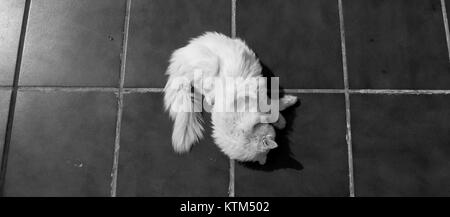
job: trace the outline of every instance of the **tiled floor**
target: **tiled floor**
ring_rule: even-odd
[[[8,157],[7,172],[4,192],[4,196],[108,196],[110,191],[110,177],[114,146],[115,130],[116,100],[113,93],[72,93],[54,92],[50,93],[32,92],[20,92],[17,98],[15,113],[14,124]]]
[[[450,196],[450,136],[450,60],[443,12],[450,9],[450,0],[363,0],[236,0],[123,0],[119,1],[57,0],[0,0],[0,108],[1,194],[5,196],[312,196]],[[186,155],[175,155],[170,144],[171,122],[163,111],[161,90],[166,80],[164,73],[171,51],[205,31],[216,31],[243,38],[256,52],[269,71],[280,78],[281,86],[299,97],[301,104],[284,112],[289,121],[287,129],[278,133],[279,148],[271,152],[266,165],[236,163],[234,168],[213,143],[207,126],[207,136]]]

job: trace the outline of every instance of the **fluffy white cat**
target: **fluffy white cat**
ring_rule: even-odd
[[[262,67],[253,51],[241,39],[233,39],[221,34],[213,32],[208,32],[191,40],[188,45],[174,51],[170,60],[170,64],[166,73],[169,77],[164,90],[164,99],[165,107],[174,122],[172,137],[172,144],[175,151],[179,153],[188,152],[194,143],[203,137],[202,117],[201,112],[209,107],[213,129],[212,136],[220,149],[231,159],[242,161],[257,161],[261,164],[265,164],[267,153],[276,147],[274,126],[282,129],[285,125],[285,120],[278,112],[296,103],[297,97],[290,95],[286,95],[281,100],[271,99],[277,104],[268,111],[262,111],[260,102],[266,92],[267,81],[256,78],[262,78]]]

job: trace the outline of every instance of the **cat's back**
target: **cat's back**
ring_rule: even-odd
[[[244,42],[238,39],[234,39],[227,36],[223,34],[216,32],[207,32],[202,35],[198,37],[192,39],[189,44],[193,45],[197,45],[204,46],[208,48],[213,52],[219,55],[224,54],[234,54],[235,56],[239,55],[244,52],[253,53]]]
[[[240,39],[234,39],[220,33],[214,32],[206,32],[206,33],[198,37],[191,40],[189,45],[196,46],[200,46],[206,48],[219,57],[223,75],[234,76],[251,76],[260,75],[261,67],[257,58],[255,54],[247,45],[247,44]]]

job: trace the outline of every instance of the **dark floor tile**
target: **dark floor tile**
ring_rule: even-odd
[[[237,5],[237,35],[246,41],[257,54],[265,65],[272,70],[275,75],[280,77],[280,85],[287,88],[342,88],[343,86],[338,8],[337,1],[321,0],[286,0],[282,1],[262,0],[238,0]]]
[[[286,119],[291,121],[286,130],[277,134],[278,148],[270,152],[266,165],[262,166],[254,164],[236,164],[236,196],[349,196],[348,181],[348,171],[347,148],[345,137],[346,132],[344,96],[340,94],[330,95],[321,95],[299,94],[301,105],[285,111],[284,115]]]
[[[196,37],[207,31],[216,31],[229,35],[231,26],[230,22],[231,18],[231,1],[227,0],[156,0],[152,1],[142,0],[136,0],[132,2],[128,50],[125,86],[130,87],[164,87],[166,80],[165,73],[171,53],[176,49],[185,45],[191,38]]]
[[[445,3],[446,7],[447,19],[449,22],[450,18],[450,0],[446,0]],[[450,43],[450,42],[448,42],[446,43]]]
[[[125,95],[123,118],[122,123],[120,157],[118,176],[118,196],[227,196],[229,166],[227,157],[219,151],[211,139],[209,126],[205,134],[206,138],[194,146],[190,153],[182,155],[174,153],[171,143],[172,124],[167,113],[163,112],[162,94],[158,93],[151,93],[147,94],[135,94]]]
[[[46,85],[69,86],[117,86],[119,82],[121,45],[125,13],[125,0],[114,1],[106,0],[98,0],[94,1],[86,0],[73,1],[69,0],[48,0],[44,1],[32,1],[26,36],[20,81],[20,85]]]
[[[9,109],[10,96],[11,92],[10,91],[0,90],[0,163],[2,160],[2,154],[4,149],[4,145],[7,121],[8,117]]]
[[[429,96],[394,96],[356,95],[351,97],[352,121],[353,151],[355,174],[355,192],[357,196],[450,196],[450,145],[450,96],[441,95]]]
[[[354,0],[345,0],[344,7],[348,64],[350,88],[357,88],[415,89],[450,89],[450,67],[444,29],[442,12],[439,0],[424,1],[420,0],[398,0],[390,1],[370,0],[366,1]]]
[[[450,18],[449,14],[450,16],[450,0],[446,0],[445,2],[446,6],[447,17]]]
[[[0,85],[10,85],[12,86],[18,48],[22,21],[23,15],[24,10],[25,0],[0,0],[0,66]]]
[[[52,93],[20,92],[18,96],[7,167],[5,191],[5,196],[108,196],[110,189],[111,173],[114,145],[117,98],[112,94],[100,93]]]

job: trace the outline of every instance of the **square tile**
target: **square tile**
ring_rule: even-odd
[[[49,93],[35,92],[19,92],[18,95],[7,167],[5,189],[4,196],[109,196],[113,158],[117,101],[115,95],[110,93],[75,93],[53,92]]]
[[[92,1],[88,0],[46,0],[44,1],[33,1],[31,5],[20,77],[20,85],[87,86],[119,86],[120,60],[126,4],[124,0],[115,1],[105,0]]]
[[[389,95],[355,95],[351,97],[353,149],[355,180],[355,196],[450,196],[450,143],[450,96],[446,95],[399,96]]]
[[[260,58],[260,60],[280,78],[280,85],[286,88],[342,88],[343,84],[338,7],[337,1],[321,0],[285,0],[281,1],[263,0],[238,0],[236,16],[237,36],[245,40]]]
[[[144,0],[134,0],[132,4],[129,35],[127,63],[126,68],[125,86],[130,87],[164,87],[166,80],[165,74],[171,53],[176,49],[186,45],[191,38],[196,37],[207,31],[216,31],[224,34],[229,35],[231,27],[231,0],[154,0],[150,1]]]
[[[298,94],[301,103],[299,107],[288,108],[283,114],[288,122],[288,127],[284,130],[277,133],[278,148],[273,150],[269,153],[266,165],[261,166],[254,163],[238,163],[236,167],[235,192],[237,196],[349,196],[347,146],[345,138],[346,132],[344,95],[340,94]]]
[[[1,165],[3,154],[5,137],[7,121],[8,117],[11,91],[1,90],[0,91],[0,165]]]
[[[366,1],[352,0],[345,0],[344,5],[344,11],[346,34],[348,66],[350,88],[365,89],[379,88],[384,89],[450,89],[450,65],[446,42],[441,6],[439,0],[424,1],[420,0],[400,0],[390,1],[370,0]]]
[[[205,137],[199,144],[195,144],[190,153],[179,155],[174,152],[171,144],[172,124],[167,113],[163,112],[163,97],[161,93],[147,93],[145,94],[129,94],[125,95],[121,134],[121,142],[118,175],[118,196],[228,196],[229,170],[229,160],[214,143],[210,136],[211,128],[206,126]],[[206,115],[205,123],[209,123],[208,115]]]
[[[20,36],[22,22],[25,3],[25,0],[0,0],[0,66],[0,85],[5,85],[12,86],[15,68]]]

